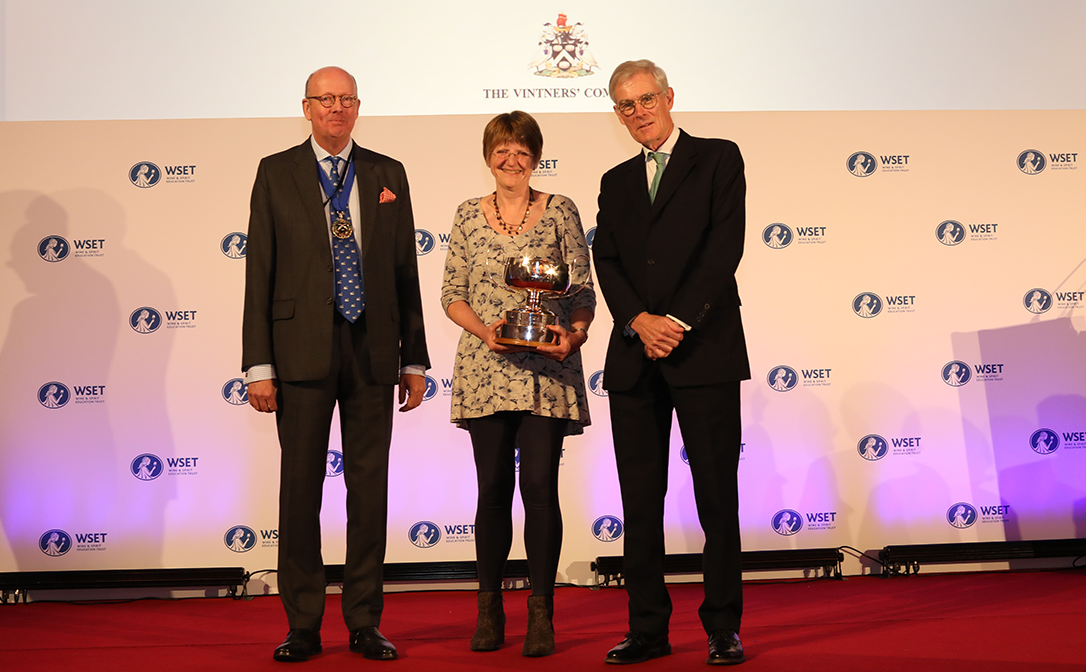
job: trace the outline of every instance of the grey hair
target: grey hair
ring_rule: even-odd
[[[663,69],[650,60],[644,59],[633,61],[626,61],[618,65],[611,76],[609,83],[609,94],[614,104],[618,103],[615,92],[617,87],[630,78],[641,73],[647,73],[654,77],[660,91],[666,91],[669,87],[667,76]]]

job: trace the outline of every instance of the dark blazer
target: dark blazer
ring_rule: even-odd
[[[327,220],[312,147],[309,141],[261,160],[252,194],[248,239],[243,334],[242,370],[258,364],[274,364],[279,379],[286,381],[318,380],[328,375],[331,366],[334,307],[334,277]],[[430,365],[425,340],[410,195],[405,170],[400,162],[355,145],[352,149],[361,213],[350,213],[361,232],[361,253],[366,296],[365,320],[372,373],[376,384],[397,384],[401,365]],[[396,196],[393,202],[379,203],[384,188]]]
[[[672,316],[692,327],[672,354],[658,361],[668,384],[681,387],[749,379],[750,375],[735,274],[743,252],[745,219],[743,159],[736,144],[727,140],[694,138],[681,130],[659,185],[655,202],[649,200],[644,157],[641,153],[607,172],[602,178],[593,253],[598,282],[614,320],[605,366],[604,388],[620,392],[632,388],[648,361],[639,337],[625,334],[628,323],[641,312]]]

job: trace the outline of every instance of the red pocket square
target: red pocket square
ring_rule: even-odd
[[[396,201],[396,195],[392,192],[386,187],[385,187],[379,196],[379,203],[390,203]]]

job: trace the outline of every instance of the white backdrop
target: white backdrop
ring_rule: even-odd
[[[893,544],[1083,537],[1086,528],[1086,365],[1084,192],[1077,156],[1086,148],[1086,114],[1080,111],[676,113],[678,124],[692,134],[737,140],[747,160],[748,228],[739,281],[755,379],[743,384],[744,451],[740,469],[744,547],[753,550],[849,545],[866,550]],[[258,158],[306,139],[308,128],[302,119],[10,123],[0,124],[0,246],[6,261],[0,276],[0,571],[55,569],[241,565],[252,571],[275,566],[277,451],[273,419],[228,401],[230,381],[239,376],[243,261],[228,256],[231,234],[245,231],[249,193]],[[467,434],[449,424],[448,381],[459,330],[440,313],[441,244],[458,202],[493,190],[479,148],[486,115],[363,118],[355,139],[406,163],[423,247],[419,255],[435,395],[410,415],[397,415],[392,454],[388,562],[471,560],[474,477]],[[604,542],[593,536],[593,523],[604,516],[622,521],[605,397],[590,397],[594,426],[567,441],[560,481],[567,528],[559,580],[588,582],[593,557],[620,554],[622,541]],[[534,187],[568,195],[580,206],[586,228],[593,226],[599,175],[637,150],[611,113],[538,115],[547,143]],[[676,431],[667,508],[668,552],[698,552],[701,538]],[[326,562],[343,561],[343,479],[327,479],[324,513]],[[610,319],[602,301],[585,358],[588,377],[601,369]],[[419,522],[435,523],[442,539],[425,549],[411,543]],[[133,181],[142,164],[155,164],[158,181],[144,189]],[[144,307],[159,312],[151,334],[136,331]],[[852,173],[859,151],[871,156],[864,178]],[[854,308],[866,294],[877,314],[862,318]],[[963,385],[946,382],[954,362]]]
[[[436,396],[396,424],[389,561],[470,559],[474,480],[466,434],[448,425],[444,380],[450,377],[457,330],[439,312],[442,243],[457,203],[492,190],[479,150],[482,126],[496,112],[519,108],[539,116],[548,144],[535,187],[572,196],[591,228],[600,174],[637,151],[601,96],[612,68],[621,60],[650,56],[667,69],[677,93],[676,118],[690,133],[735,139],[746,154],[749,186],[747,247],[739,277],[755,378],[743,387],[745,447],[741,469],[743,540],[749,549],[1074,537],[1086,534],[1084,292],[1083,193],[1077,158],[1083,149],[1086,63],[1080,52],[1086,5],[1075,0],[808,1],[568,0],[560,4],[419,0],[382,4],[329,0],[319,13],[298,0],[171,3],[0,2],[0,293],[0,570],[227,565],[274,567],[277,449],[271,419],[227,401],[239,358],[242,261],[229,256],[232,233],[244,232],[249,191],[258,158],[304,140],[308,127],[297,117],[303,78],[317,67],[337,63],[357,74],[364,106],[355,138],[407,165],[425,254],[420,255]],[[567,519],[561,579],[587,582],[591,557],[619,554],[622,542],[600,542],[591,532],[599,517],[621,519],[604,397],[591,397],[595,426],[567,443],[561,486]],[[669,552],[697,551],[701,540],[676,434],[668,514]],[[342,559],[343,484],[331,476],[326,495],[326,558]],[[608,316],[603,303],[585,356],[588,376],[601,368]],[[539,61],[560,22],[565,13],[570,59]],[[424,520],[443,531],[433,547],[415,547],[408,535]],[[145,335],[132,329],[144,307],[159,312],[159,328]],[[155,186],[135,186],[140,164],[155,163]],[[955,362],[972,377],[954,388],[943,381]],[[867,319],[852,311],[866,293],[880,313]],[[851,174],[858,151],[876,168],[866,178]]]
[[[609,107],[595,96],[618,62],[649,57],[666,68],[678,93],[678,109],[690,111],[931,110],[1086,109],[1086,59],[1082,58],[1081,38],[1086,26],[1086,4],[1078,0],[767,0],[576,0],[521,2],[498,0],[402,0],[395,2],[324,0],[318,8],[304,0],[191,0],[168,3],[129,0],[89,3],[82,0],[7,0],[0,5],[0,121],[283,117],[296,115],[306,75],[324,65],[338,64],[359,76],[366,115],[492,114],[514,108],[533,112],[597,112]],[[557,25],[560,12],[581,29],[594,65],[584,77],[548,77],[536,62],[546,24]]]

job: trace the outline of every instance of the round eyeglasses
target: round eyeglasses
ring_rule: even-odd
[[[337,97],[344,108],[349,108],[354,106],[358,101],[358,97],[354,95],[341,95],[339,96],[328,94],[320,96],[308,96],[305,98],[319,101],[322,106],[326,108],[331,108],[334,104]]]
[[[659,96],[665,93],[661,91],[653,93],[647,93],[639,97],[635,100],[626,100],[620,101],[616,104],[616,108],[625,116],[631,116],[635,113],[637,103],[644,109],[647,110],[653,109],[657,104]]]

